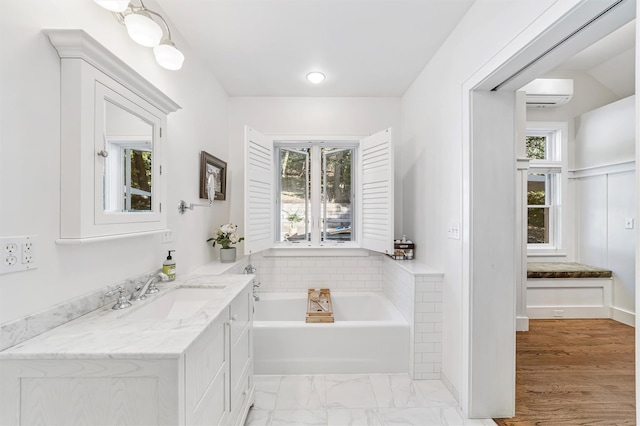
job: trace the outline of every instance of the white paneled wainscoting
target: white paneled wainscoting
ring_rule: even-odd
[[[409,375],[414,379],[429,380],[440,380],[442,349],[442,291],[443,273],[415,261],[396,261],[386,256],[371,252],[367,255],[339,256],[277,256],[268,252],[264,254],[253,254],[249,262],[256,270],[256,282],[260,283],[259,292],[265,293],[282,292],[306,292],[308,288],[328,288],[333,292],[347,291],[382,292],[394,303],[410,325]]]

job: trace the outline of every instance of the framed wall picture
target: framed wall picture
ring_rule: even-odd
[[[200,198],[208,199],[207,186],[207,182],[210,175],[213,175],[214,179],[214,183],[213,187],[215,191],[215,200],[226,200],[226,175],[227,163],[204,151],[201,151],[200,174]]]

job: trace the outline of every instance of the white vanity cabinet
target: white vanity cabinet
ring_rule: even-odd
[[[191,425],[242,425],[253,399],[253,341],[252,332],[253,304],[250,289],[247,287],[235,298],[223,316],[227,321],[217,320],[201,335],[187,351],[185,355],[186,399],[186,424]]]
[[[235,425],[242,425],[249,407],[248,401],[252,398],[253,380],[253,304],[251,288],[247,286],[234,300],[230,306],[230,330],[231,354],[230,358],[231,420],[228,424]]]
[[[110,319],[122,314],[105,309],[85,321],[83,327],[81,318],[0,353],[0,425],[195,425],[242,425],[254,400],[252,327],[253,303],[250,290],[252,281],[247,277],[223,298],[212,302],[210,311],[192,321],[125,324],[120,341],[109,336],[100,350],[91,349],[108,333],[116,333],[118,319]],[[68,340],[68,351],[61,354],[54,354],[53,346],[59,344],[61,339]],[[127,353],[149,346],[148,351],[141,350],[139,355],[117,353],[128,345]],[[90,329],[87,333],[77,332],[82,327]],[[96,330],[96,324],[103,324],[104,330]]]
[[[185,396],[186,424],[207,426],[212,425],[224,425],[229,415],[229,371],[230,361],[229,354],[228,307],[203,333],[189,348],[185,355]]]

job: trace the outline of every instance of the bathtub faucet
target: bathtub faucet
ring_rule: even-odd
[[[260,299],[257,293],[257,289],[260,287],[261,283],[255,283],[255,281],[254,280],[253,289],[253,295],[254,301],[259,301]]]

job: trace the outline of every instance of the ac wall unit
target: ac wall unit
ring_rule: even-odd
[[[536,79],[519,90],[526,91],[526,103],[527,107],[557,107],[565,104],[570,101],[573,95],[573,79]]]

